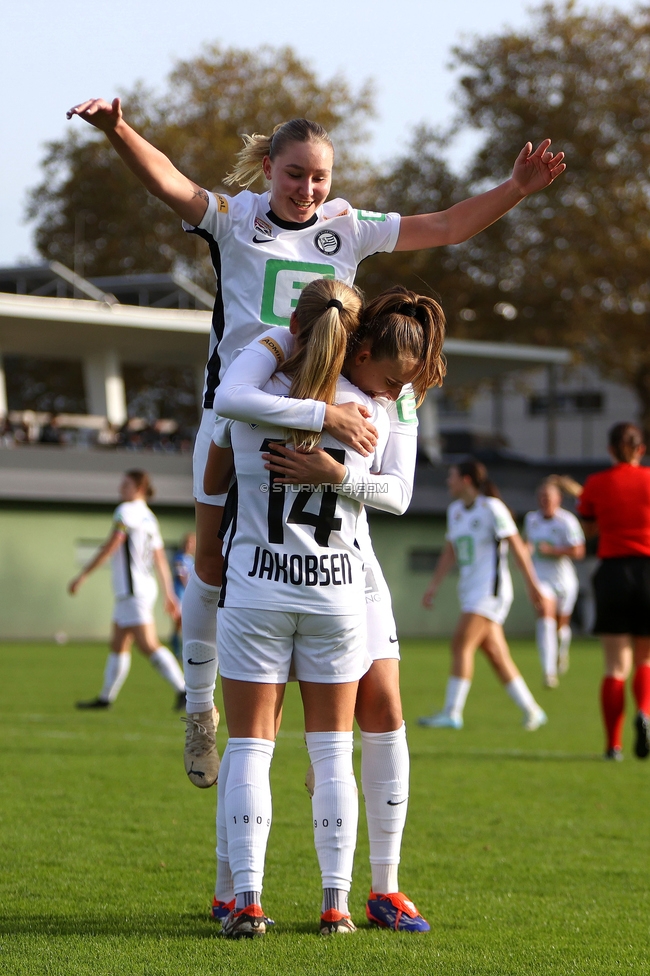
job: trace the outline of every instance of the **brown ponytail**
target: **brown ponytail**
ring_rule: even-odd
[[[623,463],[628,463],[632,461],[639,447],[644,446],[645,444],[643,433],[637,425],[629,422],[622,422],[613,426],[609,431],[608,440],[609,447],[617,460]]]
[[[125,476],[129,478],[134,484],[137,490],[142,492],[147,500],[149,500],[153,497],[155,493],[148,473],[139,469],[134,469],[125,472]]]
[[[455,465],[461,477],[468,477],[475,488],[479,493],[485,496],[500,499],[502,498],[496,484],[489,479],[486,467],[480,462],[473,458],[470,458],[465,461],[459,463]]]

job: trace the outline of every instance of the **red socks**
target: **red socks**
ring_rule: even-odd
[[[650,665],[645,664],[639,666],[635,673],[633,681],[633,689],[638,711],[643,712],[646,716],[650,716]]]
[[[601,702],[604,722],[607,735],[607,749],[622,749],[622,729],[624,716],[625,694],[625,684],[623,680],[612,677],[604,677],[601,688]],[[636,675],[635,677],[635,694],[636,692]],[[650,674],[647,679],[650,680]]]

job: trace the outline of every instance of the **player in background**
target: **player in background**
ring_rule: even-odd
[[[349,470],[320,447],[305,453],[277,445],[273,454],[262,455],[267,467],[276,474],[276,484],[306,485],[329,484],[369,506],[402,515],[411,499],[417,450],[417,404],[421,402],[429,387],[441,384],[445,369],[442,354],[445,321],[441,307],[432,299],[396,286],[370,302],[362,314],[361,322],[350,342],[343,373],[361,364],[367,368],[362,389],[386,408],[391,426],[379,474],[369,473],[361,483],[352,481]],[[409,789],[409,756],[399,688],[399,646],[389,590],[372,547],[365,510],[357,521],[357,540],[363,556],[366,575],[367,649],[373,665],[360,680],[355,712],[362,736],[362,779],[370,844],[372,884],[365,911],[371,923],[404,931],[429,931],[429,927],[412,902],[399,890],[398,871],[402,836],[406,820]],[[329,408],[323,401],[274,396],[262,389],[278,367],[295,353],[297,341],[293,318],[290,330],[274,327],[244,349],[231,364],[215,394],[216,413],[251,424],[268,423],[320,431]],[[400,342],[415,334],[419,337],[415,353],[421,367],[411,386],[400,388],[392,368]],[[232,897],[227,870],[219,863],[213,910],[214,918],[223,917]],[[223,810],[221,785],[219,811]]]
[[[187,586],[193,570],[196,545],[195,533],[188,533],[182,539],[178,550],[174,556],[172,567],[173,584],[175,594],[180,607]],[[179,615],[174,621],[174,628],[170,640],[171,648],[177,660],[182,660],[182,650],[181,635],[182,621]]]
[[[650,468],[640,465],[646,451],[643,433],[636,424],[621,422],[609,430],[608,445],[613,464],[611,469],[588,476],[578,504],[578,511],[587,538],[598,536],[598,554],[600,563],[593,578],[596,613],[594,630],[600,637],[604,653],[605,674],[601,688],[601,703],[606,735],[605,759],[622,760],[622,731],[625,708],[625,683],[634,668],[632,687],[637,709],[635,717],[635,755],[644,760],[650,755]]]
[[[475,651],[480,648],[486,655],[509,695],[522,712],[524,729],[534,731],[547,722],[547,716],[535,700],[512,659],[503,629],[513,598],[513,590],[507,555],[510,546],[525,580],[531,602],[537,611],[541,609],[543,597],[527,547],[520,536],[510,512],[498,496],[497,488],[489,481],[485,467],[473,459],[450,467],[447,482],[449,492],[454,500],[447,509],[447,541],[431,581],[421,601],[427,609],[432,608],[440,583],[456,561],[460,572],[458,588],[461,614],[452,642],[452,667],[447,686],[444,708],[437,714],[419,719],[419,724],[429,727],[462,729],[463,711],[473,676]]]
[[[549,688],[558,687],[558,674],[565,674],[569,667],[569,651],[572,635],[570,623],[573,610],[578,596],[579,584],[573,561],[585,559],[585,535],[576,516],[561,507],[563,491],[577,498],[582,492],[582,486],[567,476],[550,475],[538,488],[539,510],[527,513],[524,522],[524,533],[544,598],[543,605],[537,621],[536,638],[545,685]]]
[[[209,244],[218,284],[204,391],[204,412],[194,450],[197,549],[195,569],[184,596],[184,657],[189,715],[199,715],[205,732],[204,786],[216,781],[219,765],[214,739],[213,701],[204,692],[216,679],[215,617],[221,581],[222,561],[218,536],[225,498],[205,495],[203,477],[214,420],[214,392],[236,349],[242,348],[270,325],[287,325],[303,284],[318,277],[332,277],[352,285],[360,261],[378,251],[415,250],[464,242],[500,218],[529,194],[548,187],[564,170],[563,153],[552,154],[548,138],[535,149],[528,142],[516,159],[512,176],[500,185],[438,213],[406,216],[357,210],[344,200],[328,200],[335,152],[327,132],[315,122],[297,118],[276,127],[272,135],[244,136],[245,145],[227,182],[245,189],[234,197],[210,193],[180,172],[169,159],[134,131],[124,119],[119,98],[109,102],[93,98],[70,109],[68,119],[76,115],[103,131],[124,162],[152,194],[163,201]],[[357,405],[346,412],[342,405],[332,426],[325,429],[353,448],[371,450],[374,438],[364,422],[363,409]],[[258,194],[247,189],[259,179],[266,181],[266,190]],[[193,751],[191,724],[185,750]]]
[[[315,844],[321,870],[323,893],[320,924],[321,934],[346,934],[356,930],[347,909],[358,820],[358,799],[352,764],[354,709],[359,680],[371,663],[366,648],[363,557],[355,541],[360,504],[353,496],[326,486],[291,492],[265,469],[264,456],[280,441],[308,450],[318,440],[322,448],[347,467],[355,483],[363,480],[372,466],[379,468],[389,429],[387,414],[352,384],[363,379],[363,367],[350,370],[350,381],[341,376],[350,333],[356,328],[362,305],[359,293],[338,281],[320,278],[303,289],[292,324],[302,336],[294,354],[266,386],[276,396],[362,402],[370,415],[378,437],[376,449],[367,459],[327,434],[235,421],[221,422],[215,427],[213,453],[232,444],[236,479],[229,498],[233,514],[226,527],[224,573],[217,623],[221,676],[229,737],[219,781],[225,837],[219,832],[219,868],[231,871],[236,904],[221,924],[226,937],[264,935],[266,920],[260,904],[265,853],[271,821],[269,772],[289,668],[293,661],[303,701],[306,743],[316,775],[312,803]],[[400,389],[420,368],[409,345],[392,365]],[[229,484],[230,473],[225,470],[221,490]]]
[[[76,707],[86,709],[106,709],[115,701],[128,675],[131,664],[131,646],[133,641],[158,672],[173,688],[176,694],[175,707],[180,710],[185,704],[185,696],[183,674],[171,651],[159,642],[153,615],[157,592],[154,568],[164,591],[165,611],[174,619],[179,615],[179,608],[173,589],[172,580],[157,520],[147,504],[154,492],[147,473],[140,470],[126,471],[120,486],[121,504],[115,509],[111,532],[106,542],[91,561],[69,584],[68,592],[74,596],[90,574],[110,558],[115,599],[111,651],[107,660],[102,689],[95,699],[78,702]]]

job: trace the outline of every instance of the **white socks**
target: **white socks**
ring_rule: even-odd
[[[505,690],[519,708],[527,715],[538,711],[540,707],[533,697],[523,677],[520,675],[515,678],[505,685]]]
[[[398,870],[402,837],[405,824],[408,805],[410,761],[406,737],[406,727],[404,723],[398,730],[384,733],[369,733],[361,731],[362,743],[362,787],[365,800],[370,846],[370,858],[372,877],[372,892],[385,894],[399,891],[398,880]]]
[[[314,825],[314,839],[321,872],[323,888],[332,888],[349,891],[351,887],[353,859],[356,843],[358,820],[358,795],[352,764],[353,732],[312,732],[305,735],[308,750],[314,773],[315,782],[312,806]],[[230,851],[232,867],[232,847]]]
[[[227,832],[228,855],[235,893],[254,891],[261,892],[264,872],[265,857],[272,816],[272,807],[269,771],[275,745],[273,741],[257,738],[230,738],[228,743],[229,761],[227,780],[225,784],[223,810]],[[219,781],[224,776],[220,771]]]
[[[183,650],[183,663],[188,715],[212,710],[218,663],[216,636],[216,617],[220,588],[208,584],[202,581],[193,569],[182,600]]]
[[[104,674],[104,681],[99,697],[103,701],[111,703],[115,701],[129,673],[131,665],[131,653],[129,651],[121,653],[110,652],[106,662]]]
[[[543,672],[545,676],[557,676],[558,646],[558,636],[556,620],[552,617],[542,617],[537,620],[536,627],[536,640]]]
[[[177,693],[183,692],[185,687],[183,673],[176,659],[170,650],[166,647],[160,646],[154,653],[150,655],[149,660],[152,665],[165,680],[169,682]]]
[[[228,742],[221,759],[217,789],[218,794],[216,823],[217,837],[217,875],[215,889],[215,897],[220,901],[228,903],[235,897],[232,874],[230,868],[228,849],[228,842],[225,809],[225,795],[230,766],[230,742]]]
[[[448,678],[444,708],[444,712],[454,718],[462,719],[466,701],[471,685],[471,680],[457,677],[452,675]]]

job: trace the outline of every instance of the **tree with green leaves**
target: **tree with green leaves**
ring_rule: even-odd
[[[173,160],[180,170],[208,189],[220,185],[241,146],[242,132],[270,132],[278,122],[306,115],[317,119],[331,132],[336,141],[338,170],[349,179],[363,175],[357,151],[365,136],[364,126],[373,113],[372,89],[368,83],[354,92],[342,77],[320,82],[310,67],[289,48],[264,47],[251,51],[210,46],[198,57],[178,63],[170,75],[166,92],[160,97],[140,86],[122,96],[131,123],[143,136]],[[89,276],[143,272],[166,272],[177,266],[206,285],[214,278],[203,242],[182,233],[178,218],[161,202],[151,195],[123,164],[102,134],[86,126],[47,146],[43,182],[30,193],[28,216],[36,222],[36,245],[45,259],[55,258]]]
[[[539,140],[552,133],[555,144],[566,152],[569,167],[563,180],[532,196],[487,230],[461,246],[422,254],[407,264],[390,263],[391,272],[400,280],[414,272],[441,293],[452,335],[569,346],[579,359],[595,365],[605,376],[633,387],[641,400],[643,426],[650,437],[650,168],[650,7],[627,13],[605,8],[581,13],[574,4],[546,4],[536,9],[529,28],[476,39],[453,53],[460,71],[458,128],[477,128],[486,137],[469,170],[467,181],[474,189],[507,173],[511,159],[526,138]],[[418,205],[409,189],[421,183],[441,193],[467,192],[431,151],[442,139],[422,133],[382,182],[392,207],[403,212]],[[386,260],[373,258],[364,269],[369,289],[378,270],[387,268]],[[402,185],[401,172],[412,170]]]

